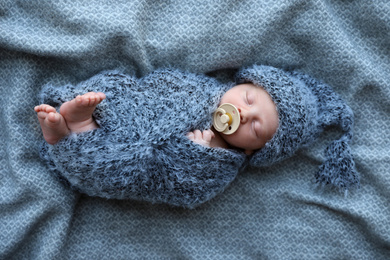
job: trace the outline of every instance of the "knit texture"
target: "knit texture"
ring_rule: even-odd
[[[349,144],[353,135],[354,116],[350,107],[333,91],[331,87],[300,72],[289,72],[269,66],[253,66],[240,71],[236,77],[237,83],[251,82],[267,91],[277,106],[279,117],[279,126],[275,134],[269,142],[251,157],[250,164],[257,167],[262,166],[267,166],[292,156],[299,149],[312,144],[326,128],[331,126],[338,127],[344,132],[340,140],[335,140],[326,148],[325,161],[321,166],[316,176],[317,183],[323,186],[328,184],[346,192],[353,187],[358,187],[360,182],[358,173],[356,171],[353,156]]]
[[[201,1],[197,0],[147,1],[143,0],[121,1],[50,0],[30,1],[1,0],[0,5],[0,143],[0,259],[59,259],[125,259],[144,260],[187,259],[236,260],[259,259],[325,259],[388,260],[390,253],[390,149],[390,68],[389,41],[390,9],[388,0],[321,1],[271,0],[267,1],[247,0]],[[338,193],[314,188],[314,174],[325,159],[323,150],[334,140],[340,140],[342,132],[332,127],[310,145],[297,151],[293,156],[261,169],[250,167],[241,172],[223,193],[191,210],[135,200],[110,200],[84,195],[63,184],[37,153],[44,139],[33,107],[40,104],[38,94],[44,85],[61,86],[68,84],[75,86],[102,71],[123,68],[126,74],[133,73],[140,78],[159,68],[172,66],[183,70],[221,77],[228,74],[230,80],[238,69],[252,64],[265,64],[280,68],[298,69],[330,85],[354,111],[354,137],[349,143],[361,181],[360,189],[349,193],[346,198]]]
[[[243,152],[226,149],[207,148],[192,142],[186,137],[187,133],[196,129],[204,130],[211,128],[211,119],[223,94],[235,84],[222,84],[209,77],[182,72],[178,70],[158,70],[145,77],[139,79],[116,72],[104,72],[76,86],[69,85],[58,88],[46,85],[41,95],[41,102],[59,108],[61,104],[81,94],[91,91],[101,91],[107,94],[107,100],[97,107],[93,115],[100,127],[96,130],[83,133],[79,135],[73,134],[53,146],[45,143],[41,151],[42,157],[49,161],[50,168],[68,181],[73,188],[89,195],[109,198],[142,200],[192,208],[211,199],[225,189],[245,166],[245,156]],[[354,162],[348,142],[352,136],[353,113],[343,100],[328,86],[312,79],[307,75],[287,72],[273,67],[256,65],[240,71],[236,77],[237,84],[250,82],[268,91],[277,106],[279,117],[279,126],[273,138],[250,158],[250,165],[257,167],[268,166],[291,156],[299,149],[314,142],[326,126],[339,124],[346,133],[340,140],[335,141],[327,147],[326,159],[316,176],[317,182],[322,185],[328,184],[346,191],[352,186],[359,184],[359,179],[354,167]]]
[[[234,83],[222,84],[212,78],[174,70],[160,70],[140,79],[115,72],[105,72],[75,86],[69,85],[62,87],[46,86],[41,95],[41,102],[59,108],[62,103],[72,99],[77,95],[92,91],[100,91],[105,93],[107,98],[98,106],[93,115],[100,127],[96,130],[68,136],[55,145],[44,144],[41,151],[42,157],[49,161],[50,168],[68,181],[73,188],[89,195],[107,198],[142,200],[192,208],[209,200],[224,190],[234,179],[246,160],[244,153],[229,149],[208,148],[192,142],[186,137],[187,133],[196,129],[205,130],[211,127],[211,119],[221,97]]]

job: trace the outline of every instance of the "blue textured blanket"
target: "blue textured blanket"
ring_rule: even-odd
[[[0,259],[388,259],[390,252],[390,115],[390,6],[388,1],[297,1],[290,0],[258,1],[117,1],[24,1],[2,0],[0,4],[0,139],[3,144],[0,149]],[[333,132],[324,133],[315,145],[300,151],[296,156],[271,167],[258,170],[249,169],[239,175],[221,195],[193,210],[189,210],[129,200],[109,200],[89,197],[70,190],[45,165],[38,154],[42,136],[33,107],[39,103],[38,94],[44,85],[62,86],[70,83],[75,85],[103,70],[122,68],[126,73],[142,76],[157,68],[170,66],[219,78],[232,74],[230,70],[255,63],[287,68],[296,68],[332,86],[355,111],[355,135],[351,145],[358,171],[361,177],[361,188],[345,197],[338,193],[314,189],[313,174],[323,159],[323,147],[339,133]]]

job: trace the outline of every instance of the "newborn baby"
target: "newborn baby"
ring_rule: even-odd
[[[240,127],[232,134],[218,133],[215,129],[205,130],[203,132],[196,130],[187,134],[189,139],[199,144],[209,147],[229,148],[229,147],[242,149],[248,155],[261,148],[270,140],[276,131],[278,126],[278,116],[275,104],[267,92],[262,87],[258,87],[252,84],[240,84],[227,91],[222,97],[220,103],[228,103],[236,106],[240,116]],[[60,140],[71,133],[79,133],[93,130],[99,127],[94,120],[92,115],[97,105],[106,98],[105,94],[101,92],[90,92],[79,96],[61,105],[59,114],[55,108],[47,104],[43,104],[35,107],[44,137],[47,143],[51,144],[55,144]]]
[[[48,161],[50,168],[67,181],[73,188],[89,195],[110,198],[142,200],[192,208],[210,199],[224,190],[246,165],[259,166],[269,165],[292,155],[297,149],[314,141],[327,125],[340,125],[345,134],[328,147],[328,160],[320,167],[320,171],[316,176],[319,183],[330,184],[343,189],[359,185],[348,143],[352,136],[353,114],[349,107],[326,85],[318,82],[303,74],[287,72],[267,66],[255,66],[238,71],[236,82],[223,84],[210,77],[173,70],[159,70],[139,79],[117,72],[105,72],[75,86],[68,85],[60,88],[46,85],[41,95],[43,105],[35,107],[45,140],[41,150],[42,157]],[[226,103],[232,104],[237,110],[240,117],[238,130],[231,134],[216,131],[212,126],[213,115],[218,106]],[[340,157],[344,160],[340,166]]]

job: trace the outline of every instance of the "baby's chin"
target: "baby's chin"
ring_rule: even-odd
[[[249,156],[253,154],[255,151],[253,150],[244,150],[244,153]]]
[[[230,146],[239,150],[245,151],[245,153],[250,154],[251,154],[260,149],[265,146],[263,145],[265,144],[260,144],[255,147],[252,146],[244,143],[241,141],[239,140],[242,139],[238,136],[234,136],[234,134],[230,135],[226,135],[221,133],[221,137],[225,140],[225,142],[229,144],[229,146]]]
[[[226,135],[222,133],[221,132],[221,136],[228,145],[232,148],[243,152],[247,155],[252,155],[254,152],[258,150],[259,149],[252,149],[245,146],[234,138],[232,135]]]

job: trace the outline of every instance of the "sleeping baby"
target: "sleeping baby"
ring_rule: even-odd
[[[254,66],[239,71],[234,82],[222,83],[210,77],[169,69],[158,70],[142,78],[137,78],[115,71],[103,72],[75,86],[69,85],[61,87],[45,86],[41,94],[42,105],[35,107],[45,140],[41,148],[41,154],[51,169],[55,172],[74,189],[92,196],[122,199],[133,199],[192,208],[209,200],[224,190],[246,166],[261,167],[270,165],[291,156],[300,148],[313,143],[328,125],[339,126],[344,134],[326,148],[326,158],[315,177],[319,184],[327,184],[345,190],[359,185],[359,178],[354,168],[354,163],[349,144],[352,137],[353,113],[343,100],[327,85],[299,72],[290,72],[267,66]]]

